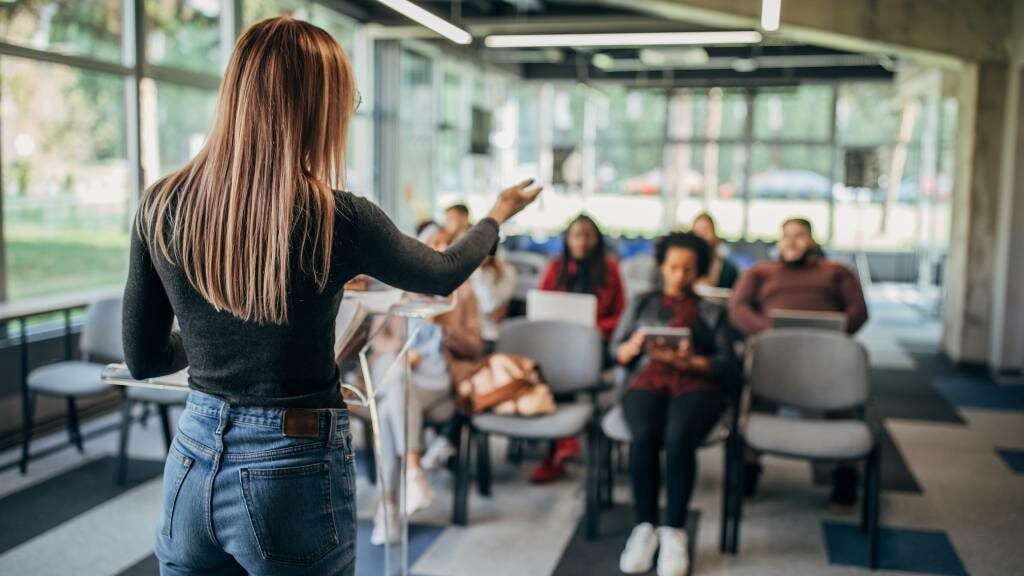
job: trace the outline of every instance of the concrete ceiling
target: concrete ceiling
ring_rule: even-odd
[[[669,57],[657,58],[636,48],[606,50],[565,48],[512,50],[484,48],[480,39],[489,34],[704,31],[756,27],[750,22],[709,17],[682,19],[678,3],[665,0],[416,0],[419,5],[452,22],[469,30],[477,40],[468,50],[475,57],[500,64],[527,79],[589,81],[593,80],[655,85],[742,85],[785,84],[853,78],[891,79],[893,75],[893,57],[879,52],[863,53],[832,48],[772,35],[759,45],[705,47],[703,58],[671,58],[672,49],[659,49],[655,52],[669,51]],[[436,36],[374,0],[336,0],[334,5],[360,20],[388,30],[391,37],[415,37],[432,41]]]

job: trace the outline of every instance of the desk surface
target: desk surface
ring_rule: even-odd
[[[0,322],[20,319],[69,309],[85,307],[97,300],[109,297],[119,296],[123,289],[119,287],[109,287],[35,298],[23,299],[5,302],[0,302]]]

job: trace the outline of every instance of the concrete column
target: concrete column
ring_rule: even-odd
[[[1017,3],[1014,12],[1014,41],[1011,47],[1011,60],[1008,68],[1006,107],[1002,146],[1001,184],[998,201],[998,216],[996,232],[995,272],[993,284],[993,309],[989,366],[997,376],[1019,376],[1024,366],[1024,5]]]
[[[987,363],[989,354],[992,311],[992,287],[995,270],[996,227],[1007,91],[1007,62],[983,62],[967,66],[963,75],[959,97],[960,107],[957,138],[957,154],[950,249],[945,282],[946,289],[943,350],[953,361],[960,363]]]

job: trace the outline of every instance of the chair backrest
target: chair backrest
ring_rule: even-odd
[[[110,361],[122,361],[124,356],[122,337],[122,300],[120,296],[101,299],[93,302],[87,309],[85,323],[79,343],[80,350],[83,358]]]
[[[781,328],[769,330],[751,339],[747,347],[747,362],[748,384],[753,395],[784,406],[823,411],[842,410],[863,406],[869,395],[868,356],[863,346],[847,335],[832,331],[801,328]]]
[[[496,347],[497,352],[526,356],[536,361],[546,382],[555,394],[568,394],[599,384],[602,365],[602,342],[600,332],[595,328],[559,321],[535,321],[523,319],[512,319],[502,323]]]

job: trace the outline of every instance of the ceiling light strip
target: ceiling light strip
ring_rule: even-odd
[[[761,28],[766,31],[774,31],[778,30],[780,24],[781,0],[763,0],[762,5]]]
[[[759,43],[763,37],[757,30],[743,31],[674,32],[660,33],[621,33],[599,34],[547,34],[525,35],[494,35],[486,37],[484,42],[486,46],[493,48],[579,47],[588,46],[599,47],[628,46],[745,44]]]
[[[408,0],[376,0],[380,3],[457,44],[470,44],[472,40],[472,35],[464,29],[460,28],[413,3]]]

